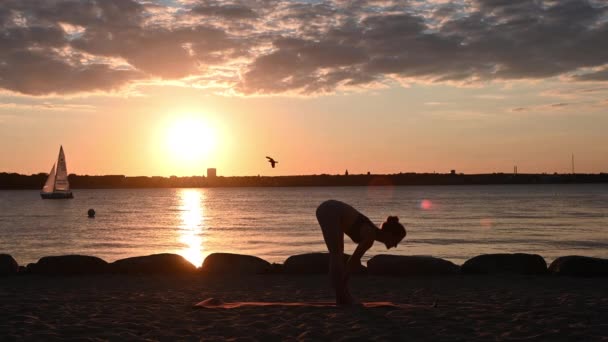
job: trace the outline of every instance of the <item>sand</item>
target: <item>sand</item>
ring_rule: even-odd
[[[225,302],[331,302],[327,276],[276,275],[229,277],[196,275],[179,277],[159,276],[98,276],[64,277],[24,276],[0,278],[0,335],[3,340],[187,340],[223,341],[324,340],[348,341],[355,340],[391,340],[476,341],[501,340],[526,341],[535,340],[608,341],[608,278],[575,278],[544,276],[458,276],[402,278],[359,276],[353,278],[353,293],[363,301],[397,303],[398,307],[348,308],[277,305],[263,306],[249,305],[229,309],[213,308],[196,308],[195,304],[209,298],[220,298]]]

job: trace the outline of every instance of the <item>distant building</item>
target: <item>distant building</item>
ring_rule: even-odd
[[[348,170],[346,168],[345,175],[346,176],[350,175],[349,174]]]
[[[457,174],[456,173],[456,170],[451,170],[450,174],[453,175]]]
[[[207,171],[207,177],[210,178],[215,178],[217,175],[216,168],[208,168]]]

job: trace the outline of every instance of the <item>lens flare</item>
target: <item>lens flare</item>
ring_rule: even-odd
[[[433,203],[429,200],[425,199],[420,202],[420,208],[423,210],[431,210],[433,207]]]
[[[483,228],[489,229],[493,227],[494,223],[493,219],[491,218],[483,218],[481,219],[480,220],[480,226]]]

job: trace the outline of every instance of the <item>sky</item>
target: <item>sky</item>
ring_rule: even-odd
[[[608,3],[603,0],[346,0],[320,1],[269,0],[229,1],[202,0],[4,0],[0,2],[0,171],[30,174],[50,171],[62,144],[70,173],[95,175],[116,174],[135,176],[204,175],[211,166],[222,176],[366,173],[433,172],[485,173],[502,172],[537,173],[571,173],[573,155],[576,173],[608,173]],[[266,155],[280,162],[272,169]]]

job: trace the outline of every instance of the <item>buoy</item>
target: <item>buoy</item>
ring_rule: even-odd
[[[95,210],[93,209],[89,209],[88,212],[88,217],[90,218],[94,218],[96,213],[95,214]]]

